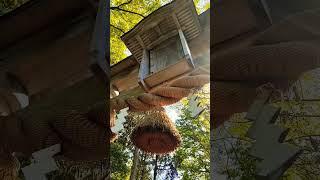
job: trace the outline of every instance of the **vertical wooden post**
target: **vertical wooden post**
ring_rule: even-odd
[[[192,55],[191,57],[191,52],[189,48],[188,44],[183,32],[182,33],[181,27],[179,30],[178,28],[179,35],[183,50],[185,57],[189,64],[194,68],[195,66],[193,62]]]
[[[148,91],[149,89],[148,85],[144,82],[144,80],[150,72],[150,62],[149,51],[146,49],[144,49],[143,52],[143,57],[140,64],[139,75],[139,82],[144,88],[144,89]]]
[[[176,15],[177,14],[172,14],[173,19],[177,27],[179,35],[183,50],[185,57],[189,64],[194,68],[195,66],[193,62],[192,55],[191,57],[191,52],[188,45],[187,41],[182,30],[182,28]]]
[[[100,0],[99,6],[97,14],[96,19],[94,30],[92,35],[91,46],[89,52],[91,56],[91,68],[92,70],[99,78],[105,80],[103,81],[108,81],[109,73],[108,68],[109,70],[109,65],[106,59],[106,55],[109,55],[109,48],[107,44],[107,43],[109,36],[109,27],[108,29],[109,21],[109,12],[108,14],[109,6],[109,1],[104,0]]]

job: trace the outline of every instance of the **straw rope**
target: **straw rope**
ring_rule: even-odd
[[[171,105],[179,101],[183,98],[188,96],[195,88],[199,88],[206,84],[210,82],[210,76],[208,72],[202,69],[198,68],[188,75],[177,79],[164,86],[155,89],[148,93],[144,93],[138,97],[134,97],[126,99],[122,99],[118,98],[111,99],[110,108],[111,106],[111,111],[118,111],[124,108],[129,107],[129,111],[148,111],[161,106]]]
[[[46,119],[40,118],[32,114],[19,115],[13,115],[6,117],[0,117],[0,149],[10,153],[15,152],[21,152],[27,156],[34,152],[52,145],[60,143],[62,146],[62,151],[61,156],[66,159],[70,159],[76,161],[99,160],[108,156],[108,150],[107,150],[109,142],[115,140],[116,134],[112,132],[108,123],[108,113],[101,107],[100,109],[92,108],[86,112],[81,111],[77,105],[72,106],[68,106],[62,111],[57,111],[55,116],[50,119]],[[2,165],[0,161],[0,166]]]
[[[245,112],[256,96],[257,87],[269,82],[273,84],[275,88],[285,91],[289,88],[289,82],[297,80],[304,72],[314,69],[320,66],[320,40],[320,27],[318,25],[320,10],[315,11],[308,11],[292,16],[278,23],[273,25],[260,34],[251,44],[244,44],[244,46],[231,49],[217,55],[213,54],[211,61],[214,62],[212,79],[213,89],[213,116],[212,127],[217,127],[227,120],[235,113]]]
[[[8,153],[0,153],[0,179],[5,180],[17,180],[18,174],[18,172],[20,168],[20,164],[18,160],[15,157]]]

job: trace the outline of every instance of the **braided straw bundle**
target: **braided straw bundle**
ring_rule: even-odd
[[[91,110],[87,113],[88,115],[88,119],[93,122],[95,122],[101,126],[104,127],[108,127],[108,131],[110,135],[110,142],[112,142],[117,138],[117,134],[113,133],[111,130],[111,128],[115,126],[115,111],[113,110],[110,111],[110,119],[109,126],[107,120],[108,115],[106,110],[104,109],[106,108],[103,104],[102,106],[98,106],[91,108]]]
[[[134,97],[123,100],[123,99],[116,98],[112,99],[110,105],[112,110],[118,111],[129,106],[129,110],[138,112],[141,111],[148,111],[159,107],[173,104],[179,101],[190,94],[194,88],[199,88],[206,84],[210,82],[210,77],[208,73],[205,74],[198,69],[197,68],[194,72],[187,76],[182,77],[169,83],[168,85],[156,88],[148,93],[144,93],[138,97]]]
[[[131,135],[131,139],[135,146],[144,151],[149,153],[162,154],[170,153],[180,146],[181,142],[181,137],[176,128],[172,122],[163,110],[155,110],[147,112],[145,118],[138,122]]]
[[[213,104],[214,108],[213,116],[212,127],[217,127],[229,118],[233,113],[246,112],[256,95],[256,88],[264,84],[270,82],[282,91],[289,89],[289,82],[297,80],[304,72],[314,69],[320,66],[320,44],[319,37],[320,27],[318,23],[320,19],[320,10],[308,11],[291,16],[277,24],[273,25],[257,36],[251,44],[233,48],[221,53],[217,53],[210,57],[213,63]]]
[[[0,179],[3,180],[17,180],[18,176],[18,172],[20,168],[20,165],[17,159],[10,154],[5,153],[1,153],[3,154],[0,154]]]
[[[116,134],[111,131],[110,127],[107,122],[108,114],[104,111],[99,109],[95,109],[88,112],[80,112],[77,110],[69,110],[58,115],[56,119],[52,122],[52,126],[55,132],[57,132],[62,140],[63,154],[64,157],[69,160],[80,160],[84,161],[89,160],[98,160],[108,156],[108,143],[112,141],[116,138]]]

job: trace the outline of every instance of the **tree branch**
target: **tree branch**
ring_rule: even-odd
[[[118,30],[118,31],[122,31],[120,32],[125,33],[125,31],[118,27],[114,25],[110,24],[110,26]]]
[[[121,11],[133,14],[138,15],[143,18],[146,17],[144,15],[139,13],[124,9],[121,8],[121,7],[115,6],[117,7],[110,7],[111,10],[114,10]]]
[[[320,114],[300,114],[296,113],[298,114],[290,113],[280,113],[279,117],[280,116],[287,117],[295,117],[295,118],[299,117],[314,118],[320,117]]]
[[[127,1],[129,2],[125,2],[117,6],[118,7],[119,7],[130,4],[132,1],[132,0]]]
[[[284,142],[288,142],[300,139],[308,138],[313,137],[320,137],[320,134],[317,134],[313,135],[308,135],[297,137],[292,138],[284,141]]]

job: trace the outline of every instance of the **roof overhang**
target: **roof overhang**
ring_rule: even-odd
[[[31,0],[12,11],[0,17],[0,25],[1,29],[0,38],[0,50],[16,43],[32,34],[36,33],[44,29],[50,25],[60,23],[72,19],[73,17],[85,12],[85,8],[86,9],[91,6],[88,0],[67,0],[69,1],[61,0]]]
[[[135,58],[140,62],[142,58],[143,48],[149,50],[156,46],[162,42],[178,34],[178,29],[182,30],[188,42],[200,34],[201,29],[198,17],[194,4],[192,0],[175,0],[153,12],[142,20],[132,29],[123,35],[121,38]]]

